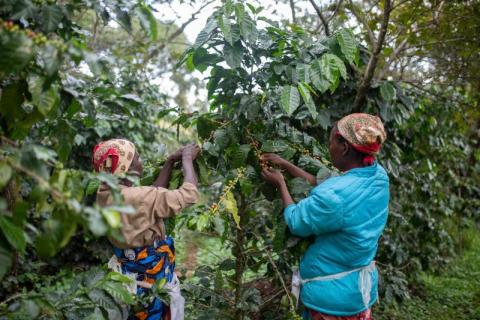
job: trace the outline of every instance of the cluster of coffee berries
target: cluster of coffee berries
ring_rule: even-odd
[[[296,145],[290,144],[291,146],[304,155],[309,156],[319,161],[325,165],[328,166],[332,165],[331,164],[330,162],[322,157],[318,156],[314,156],[309,150],[305,148],[297,147]]]
[[[308,156],[310,155],[310,151],[308,149],[304,148],[300,151],[305,155],[309,155]]]
[[[11,32],[14,32],[19,30],[19,26],[15,24],[11,21],[3,21],[2,24],[1,24],[4,29]]]
[[[47,44],[52,45],[56,47],[62,51],[66,51],[68,47],[62,40],[58,39],[48,39],[44,34],[37,32],[32,31],[34,30],[28,29],[22,29],[16,24],[11,21],[4,21],[0,20],[0,26],[7,31],[12,32],[20,32],[24,34],[33,41],[35,45],[40,46]]]
[[[226,196],[226,194],[230,192],[236,185],[239,181],[241,179],[245,176],[246,170],[245,166],[237,169],[237,174],[235,178],[231,180],[225,185],[223,189],[222,194],[219,199],[218,203],[214,203],[210,206],[209,210],[211,214],[214,214],[218,212],[220,204],[225,200]]]
[[[254,152],[259,162],[262,169],[270,168],[267,161],[263,160],[262,157],[262,153],[260,149],[260,145],[259,142],[254,139],[250,136],[250,140],[251,140],[250,144],[254,150]]]
[[[0,24],[6,31],[13,32],[22,32],[28,37],[33,40],[33,42],[37,45],[41,45],[46,43],[48,39],[43,35],[41,34],[36,33],[33,31],[29,29],[20,29],[19,25],[16,24],[11,21],[4,21]]]

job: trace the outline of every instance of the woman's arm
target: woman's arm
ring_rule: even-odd
[[[289,206],[289,205],[294,203],[294,202],[290,194],[287,186],[285,180],[282,180],[280,184],[278,186],[280,193],[284,209],[285,208]]]
[[[282,167],[283,168],[290,174],[295,177],[298,177],[306,179],[312,186],[316,186],[317,184],[316,177],[300,168],[291,163],[286,160],[283,161],[285,161]]]
[[[277,165],[283,169],[285,169],[291,176],[298,177],[306,179],[313,187],[317,185],[316,177],[307,172],[288,161],[275,154],[270,153],[262,154],[262,160],[270,162]]]
[[[193,162],[197,157],[201,150],[199,146],[195,144],[191,144],[184,147],[182,154],[182,162],[184,178],[184,182],[189,182],[196,186],[198,185],[198,180],[196,172],[193,165]]]
[[[153,186],[158,187],[167,188],[169,183],[172,171],[176,162],[180,161],[182,158],[182,152],[184,148],[184,146],[176,151],[166,159],[165,163],[153,185]]]

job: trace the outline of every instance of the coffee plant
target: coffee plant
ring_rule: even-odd
[[[289,291],[289,276],[309,242],[289,235],[282,217],[282,208],[272,187],[264,183],[259,174],[262,167],[269,165],[260,161],[260,153],[274,152],[302,167],[322,180],[332,174],[326,149],[328,130],[334,122],[351,111],[357,79],[357,69],[363,65],[368,54],[357,42],[351,29],[340,29],[333,36],[322,39],[314,39],[298,26],[292,25],[289,31],[260,15],[260,8],[228,1],[213,14],[191,48],[187,50],[180,64],[185,64],[188,69],[208,72],[207,83],[210,112],[194,114],[181,120],[184,126],[195,126],[203,146],[203,158],[206,169],[208,185],[218,182],[224,185],[218,201],[213,198],[209,211],[200,206],[186,222],[190,227],[217,233],[231,250],[231,256],[199,271],[200,284],[209,290],[199,289],[197,299],[201,299],[206,317],[216,310],[219,317],[241,319],[245,316],[277,317],[286,310],[295,318],[295,302]],[[370,91],[364,112],[380,113],[388,122],[392,108],[401,109],[395,116],[400,123],[409,118],[415,107],[410,92],[399,84],[385,82]],[[294,198],[298,200],[307,196],[311,185],[299,178],[289,178],[288,183]],[[259,23],[266,24],[265,28],[258,28]],[[262,283],[268,283],[267,287],[258,287]]]

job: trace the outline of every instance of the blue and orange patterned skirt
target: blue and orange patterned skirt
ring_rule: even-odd
[[[131,273],[137,273],[136,280],[145,282],[153,285],[157,280],[164,279],[168,282],[172,281],[174,275],[175,261],[175,251],[173,238],[168,237],[164,240],[157,241],[152,245],[138,248],[128,249],[121,249],[114,247],[114,253],[121,265],[122,273],[126,274]],[[169,307],[156,296],[149,305],[145,306],[145,310],[137,312],[128,319],[153,320],[162,320],[167,314]],[[137,295],[142,295],[148,293],[150,289],[139,286],[137,288]]]

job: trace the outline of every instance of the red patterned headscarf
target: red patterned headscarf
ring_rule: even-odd
[[[382,122],[379,117],[363,113],[353,113],[339,120],[337,124],[339,134],[347,141],[351,144],[353,148],[362,153],[367,154],[364,158],[364,164],[368,165],[372,165],[375,160],[375,157],[380,150],[382,144],[386,139],[386,133]]]
[[[133,143],[124,139],[112,139],[100,143],[95,146],[93,150],[93,165],[96,172],[104,171],[116,175],[120,175],[127,172],[133,160],[136,149]]]

